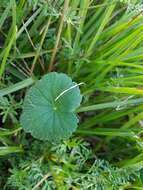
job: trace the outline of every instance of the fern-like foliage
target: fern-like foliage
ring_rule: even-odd
[[[10,169],[11,174],[6,185],[6,190],[30,190],[38,185],[37,189],[40,190],[72,189],[89,190],[119,190],[119,188],[130,183],[134,182],[139,175],[139,171],[127,170],[121,168],[117,168],[109,164],[109,162],[96,158],[96,157],[91,150],[88,143],[83,141],[79,139],[74,139],[67,141],[60,145],[50,147],[50,145],[46,143],[44,144],[36,140],[30,147],[31,151],[19,158],[13,160],[13,168]]]

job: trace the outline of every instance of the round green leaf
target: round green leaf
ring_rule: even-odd
[[[62,140],[68,139],[76,129],[78,120],[74,112],[77,107],[79,107],[82,98],[80,92],[78,85],[71,80],[67,75],[60,73],[53,72],[44,76],[41,80],[37,81],[35,85],[29,89],[25,97],[23,107],[23,111],[20,120],[21,120],[21,124],[23,128],[26,132],[30,132],[35,138],[42,140],[47,140],[51,142],[58,142]]]

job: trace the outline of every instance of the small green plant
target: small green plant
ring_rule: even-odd
[[[8,190],[16,190],[14,189],[23,190],[67,190],[71,189],[76,190],[116,190],[123,189],[132,182],[139,178],[139,174],[138,170],[134,169],[125,169],[112,166],[109,162],[97,158],[94,153],[90,147],[90,144],[78,138],[74,138],[67,141],[65,141],[61,144],[51,146],[45,142],[40,142],[36,140],[29,146],[27,152],[21,157],[16,159],[12,159],[13,166],[10,170],[10,176],[7,181],[6,188]]]
[[[35,137],[42,140],[47,140],[51,142],[58,142],[61,140],[69,138],[76,129],[78,120],[74,112],[77,107],[79,107],[82,97],[81,99],[80,91],[77,84],[73,82],[67,75],[60,73],[53,72],[46,75],[33,86],[28,92],[25,98],[23,108],[23,112],[21,118],[21,122],[22,126],[26,132],[29,132]]]
[[[9,100],[7,97],[0,97],[0,109],[1,113],[0,114],[2,116],[2,120],[3,124],[9,117],[11,119],[13,123],[14,123],[18,122],[16,116],[18,115],[17,112],[18,109],[21,109],[22,103],[22,101],[19,102],[19,103],[15,101],[13,97],[11,96],[9,96]]]

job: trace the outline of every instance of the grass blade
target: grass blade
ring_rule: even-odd
[[[0,90],[0,97],[4,96],[8,94],[12,93],[24,88],[29,86],[33,84],[35,81],[32,77],[27,79],[26,79],[13,85],[6,88]]]
[[[84,107],[79,108],[77,111],[77,113],[81,112],[85,112],[98,110],[110,108],[116,108],[120,106],[120,107],[129,106],[133,106],[138,104],[143,103],[143,98],[135,98],[137,99],[128,100],[120,101],[116,101],[105,103],[98,104]]]
[[[0,156],[4,156],[8,154],[14,153],[23,152],[23,149],[21,147],[15,146],[6,146],[4,147],[0,147]]]

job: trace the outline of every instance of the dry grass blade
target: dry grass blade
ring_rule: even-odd
[[[50,72],[53,68],[53,66],[54,62],[58,47],[62,31],[62,30],[64,23],[64,19],[66,15],[68,10],[69,0],[65,0],[64,5],[63,12],[61,16],[61,19],[59,28],[55,44],[52,55],[49,66],[48,71]]]
[[[47,174],[32,188],[32,190],[36,190],[46,179],[51,175],[49,173]]]

